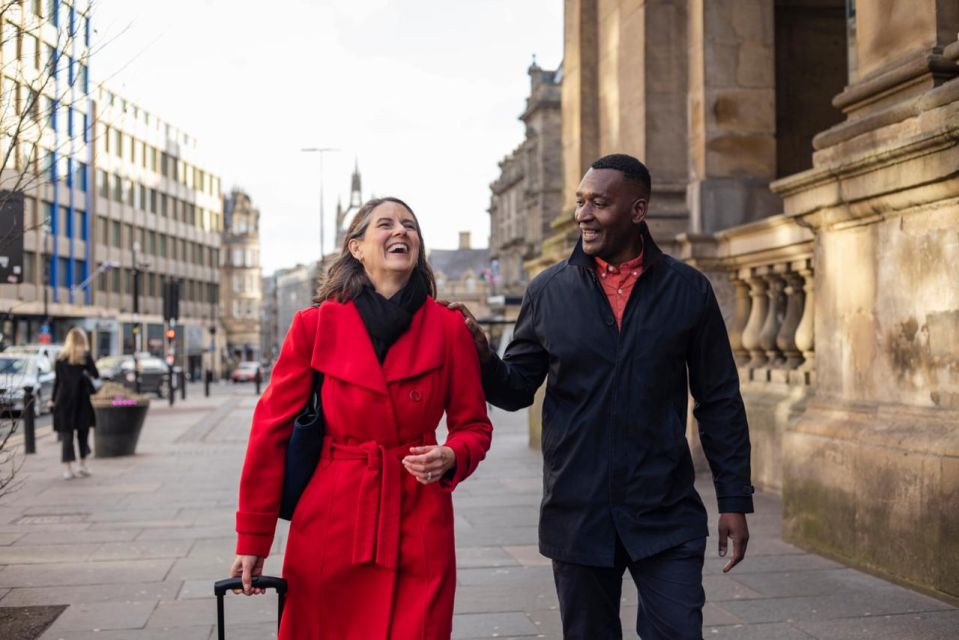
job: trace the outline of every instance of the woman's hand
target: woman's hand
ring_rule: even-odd
[[[252,577],[261,575],[263,570],[264,558],[252,555],[237,555],[230,569],[230,577],[241,577],[243,587],[242,592],[246,595],[260,594],[265,593],[265,588],[252,588]],[[235,590],[234,593],[240,593]]]
[[[410,447],[410,455],[404,457],[402,461],[407,471],[417,479],[420,483],[424,485],[439,481],[443,475],[456,466],[455,452],[449,447],[440,445]]]

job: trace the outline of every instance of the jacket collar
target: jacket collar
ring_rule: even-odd
[[[387,396],[387,383],[419,375],[442,365],[444,349],[442,318],[436,304],[429,298],[414,315],[409,329],[391,346],[381,367],[378,361],[369,335],[353,301],[342,303],[327,300],[320,307],[311,361],[312,368],[339,379]]]
[[[641,225],[641,232],[644,240],[643,259],[643,270],[644,272],[659,262],[663,254],[654,241],[649,231],[647,222],[643,221]],[[577,242],[568,261],[570,265],[592,269],[595,267],[595,262],[592,256],[587,255],[582,247],[582,239],[580,238]]]

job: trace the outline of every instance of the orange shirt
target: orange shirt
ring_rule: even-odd
[[[612,309],[617,322],[617,326],[621,328],[623,314],[632,289],[642,272],[643,255],[642,251],[639,256],[617,266],[611,265],[598,257],[594,258],[596,265],[596,273]]]

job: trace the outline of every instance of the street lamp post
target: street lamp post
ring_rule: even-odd
[[[323,176],[323,162],[324,154],[339,151],[335,148],[325,148],[312,147],[310,148],[302,148],[300,152],[311,153],[318,153],[320,162],[319,166],[320,198],[320,260],[322,261],[325,249],[324,226],[325,221],[324,212],[324,199]]]
[[[139,354],[142,349],[142,344],[139,309],[140,287],[141,267],[148,267],[150,263],[140,263],[139,259],[140,245],[138,241],[134,241],[132,245],[133,297],[132,305],[133,309],[133,314],[134,352],[133,356],[134,362],[134,371],[135,389],[137,393],[141,393],[141,381],[139,363]]]

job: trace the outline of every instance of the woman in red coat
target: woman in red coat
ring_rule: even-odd
[[[312,306],[295,314],[269,384],[255,410],[241,481],[236,526],[239,539],[231,575],[243,577],[244,593],[251,594],[250,575],[258,575],[272,544],[280,501],[285,453],[294,418],[307,402],[315,369],[323,373],[322,400],[327,434],[320,463],[298,503],[290,527],[283,570],[290,589],[280,631],[281,640],[449,639],[451,632],[455,585],[454,524],[450,492],[475,470],[490,446],[492,427],[488,419],[476,351],[461,316],[434,302],[435,280],[425,257],[418,222],[409,207],[395,198],[371,200],[355,215],[342,250]],[[445,412],[449,432],[443,445],[437,445],[436,427]]]

